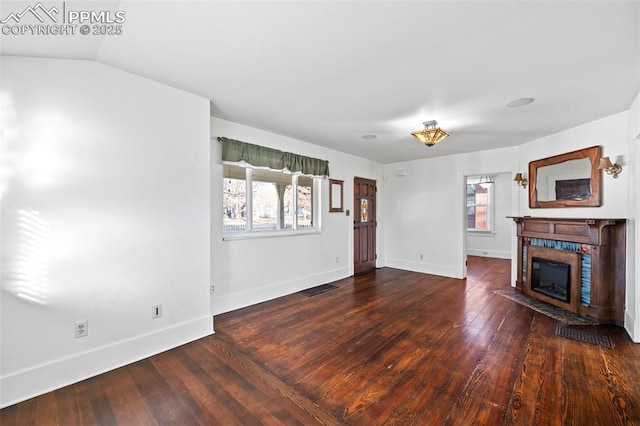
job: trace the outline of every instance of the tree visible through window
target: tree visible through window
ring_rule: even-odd
[[[314,208],[313,191],[313,178],[304,176],[298,176],[297,195],[297,219],[298,229],[305,228],[313,228],[313,212]]]
[[[246,210],[247,206],[246,197],[246,175],[244,169],[235,167],[224,166],[223,191],[223,217],[224,231],[243,231],[247,229],[246,224]]]

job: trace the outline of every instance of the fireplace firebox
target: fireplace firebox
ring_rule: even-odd
[[[543,294],[557,299],[566,303],[570,303],[571,296],[570,289],[570,281],[571,265],[565,263],[557,262],[537,257],[532,257],[531,284],[531,289],[535,292]]]
[[[527,277],[524,290],[526,294],[575,313],[579,313],[580,305],[581,265],[581,257],[580,253],[544,247],[529,246],[527,252]]]

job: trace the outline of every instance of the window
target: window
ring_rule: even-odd
[[[224,166],[223,191],[223,226],[225,232],[239,231],[243,231],[247,229],[246,224],[246,209],[247,205],[246,194],[246,174],[244,169],[237,167]]]
[[[314,228],[313,223],[314,201],[314,193],[313,189],[314,185],[314,178],[303,176],[298,176],[297,187],[297,225],[298,229],[310,229]]]
[[[320,178],[316,178],[283,172],[228,165],[224,165],[223,172],[223,229],[224,233],[242,232],[314,230],[318,229],[315,209]]]
[[[466,190],[467,200],[467,230],[477,232],[492,232],[493,188],[494,182],[488,182],[482,177],[469,177],[467,180]]]

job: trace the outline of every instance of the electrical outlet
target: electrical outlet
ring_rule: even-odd
[[[339,257],[336,257],[335,261],[337,262],[335,263],[339,263]]]
[[[420,254],[420,260],[423,260],[423,254]]]
[[[74,337],[77,338],[84,337],[88,335],[88,321],[79,321],[81,322],[76,322],[74,325]]]
[[[214,293],[215,291],[215,285],[213,284],[211,284],[210,289],[210,293]]]
[[[152,307],[152,319],[154,319],[158,318],[162,316],[162,305],[156,305]]]

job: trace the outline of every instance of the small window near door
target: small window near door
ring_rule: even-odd
[[[494,179],[490,176],[476,176],[467,178],[466,192],[467,208],[467,230],[473,232],[484,232],[488,233],[492,232],[492,221]]]

